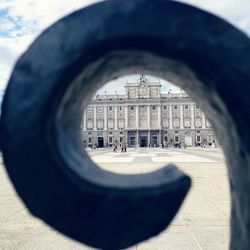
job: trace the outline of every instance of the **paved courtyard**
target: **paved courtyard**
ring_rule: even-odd
[[[208,149],[172,149],[150,148],[139,148],[131,149],[129,148],[127,153],[113,152],[109,149],[88,150],[91,158],[103,168],[107,170],[119,173],[130,174],[144,173],[153,171],[169,163],[175,163],[184,171],[192,177],[192,187],[181,209],[173,221],[170,227],[158,236],[148,240],[131,248],[131,250],[138,250],[149,249],[156,250],[161,249],[165,250],[196,249],[209,249],[219,250],[228,249],[229,233],[230,202],[226,168],[222,152],[218,148]],[[1,165],[0,170],[0,249],[19,249],[24,250],[47,249],[51,250],[82,249],[91,249],[63,236],[47,226],[42,222],[30,216],[27,210],[17,196],[7,176],[3,167]]]

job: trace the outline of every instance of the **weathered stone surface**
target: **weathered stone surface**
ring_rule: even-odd
[[[125,0],[103,2],[74,13],[56,23],[42,34],[19,60],[12,74],[3,103],[1,126],[1,145],[7,170],[18,192],[32,213],[65,234],[92,246],[108,249],[116,249],[126,247],[156,234],[168,225],[181,203],[190,185],[190,179],[174,167],[165,168],[152,174],[131,176],[122,176],[109,173],[97,168],[82,150],[79,133],[82,103],[86,106],[91,95],[104,83],[119,76],[132,73],[144,72],[167,79],[184,88],[202,108],[211,122],[226,155],[230,179],[232,199],[232,249],[250,249],[250,217],[249,208],[250,204],[249,187],[250,180],[249,167],[250,136],[249,127],[250,111],[249,107],[250,75],[250,43],[248,37],[223,20],[198,9],[177,2],[156,0]]]
[[[192,179],[192,186],[181,208],[167,229],[160,234],[128,249],[129,250],[143,249],[162,250],[170,249],[175,250],[186,249],[184,250],[205,249],[211,249],[228,250],[229,238],[229,213],[222,215],[225,210],[230,210],[229,198],[229,191],[226,167],[222,155],[218,149],[206,149],[203,153],[203,160],[208,159],[213,156],[216,152],[220,154],[222,158],[217,158],[216,162],[207,163],[203,161],[195,163],[178,163],[178,167],[188,174]],[[9,179],[7,177],[3,165],[0,165],[0,243],[1,249],[8,250],[39,250],[43,249],[56,250],[93,250],[93,248],[85,246],[57,232],[29,214],[23,203],[19,199],[14,191]],[[137,164],[141,164],[141,169],[140,173],[144,173],[160,167],[158,163],[153,163],[149,164],[143,157],[135,157],[141,162],[132,164],[128,163],[113,163],[101,165],[110,171],[116,171],[119,173],[125,169],[132,174],[138,173]],[[148,148],[129,148],[128,153],[121,156],[127,158],[134,152],[139,152],[144,151],[150,153],[160,149]],[[89,152],[92,156],[97,154],[105,156],[104,152],[110,152],[112,155],[112,149],[99,150]],[[180,160],[187,152],[196,155],[201,149],[185,149],[180,157]],[[174,152],[179,153],[180,149],[174,149],[166,150],[165,148],[160,150],[167,155]],[[214,217],[220,216],[219,221],[215,218],[211,220],[205,215],[212,212]],[[187,217],[191,211],[196,212],[195,217]],[[228,202],[220,208],[218,207],[218,203],[224,202]],[[202,208],[200,214],[197,213],[197,208]],[[213,200],[216,193],[217,200]],[[118,157],[119,153],[112,158]]]

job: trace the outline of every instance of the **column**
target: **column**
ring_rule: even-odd
[[[161,105],[159,105],[158,108],[158,127],[161,128]]]
[[[192,104],[190,105],[191,111],[191,129],[194,129],[195,128],[194,123],[194,104]]]
[[[139,128],[139,105],[137,105],[136,108],[136,128]]]
[[[150,128],[150,105],[148,105],[147,108],[147,127]]]
[[[172,114],[172,105],[169,105],[169,129],[173,129],[173,124],[172,121],[173,123]]]
[[[205,115],[203,111],[202,114],[202,128],[205,129],[206,127],[205,119]]]
[[[150,144],[151,144],[151,141],[150,138],[151,140],[150,135],[150,130],[148,130],[148,139],[147,143]]]
[[[127,131],[124,131],[124,143],[127,144],[128,144],[128,135]]]
[[[161,144],[161,130],[159,130],[158,145],[159,144]]]
[[[126,130],[128,127],[128,106],[123,107],[125,108],[125,125],[124,126]]]
[[[86,115],[87,109],[85,109],[83,113],[83,126],[82,127],[85,132],[86,130]]]
[[[104,106],[104,131],[107,131],[107,106]]]
[[[93,106],[93,120],[94,118],[93,125],[93,130],[97,130],[96,123],[96,119],[97,121],[96,116],[96,106]]]
[[[136,133],[137,137],[136,135],[137,140],[136,138],[137,142],[136,140],[137,146],[138,148],[139,146],[139,131],[138,129]]]
[[[103,107],[104,111],[103,114],[104,112],[104,128],[103,126],[104,131],[105,131],[103,135],[104,139],[104,148],[107,144],[108,146],[108,140],[107,125],[107,106],[104,105]]]
[[[183,123],[183,104],[180,104],[179,108],[180,106],[180,129],[183,129],[184,128]]]
[[[115,111],[114,118],[114,130],[117,130],[118,129],[117,125],[118,121],[117,118],[118,114],[117,116],[118,108],[117,106],[114,106],[114,113]]]

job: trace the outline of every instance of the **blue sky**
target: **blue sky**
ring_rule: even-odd
[[[36,37],[46,28],[60,18],[80,8],[99,1],[97,0],[47,0],[0,0],[0,92],[1,94],[4,90],[14,65],[19,56],[23,53]],[[225,19],[249,35],[250,35],[250,0],[178,0],[181,2],[188,3],[195,6],[215,14]],[[169,83],[164,83],[164,91],[170,88]],[[136,80],[137,76],[133,76],[127,79]]]

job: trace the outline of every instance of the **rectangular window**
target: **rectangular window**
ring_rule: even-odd
[[[152,106],[152,109],[155,110],[156,110],[156,106]]]
[[[163,119],[163,127],[166,127],[167,129],[168,125],[168,119]]]
[[[195,122],[195,126],[198,128],[201,128],[202,125],[201,120],[200,118],[196,118]]]
[[[122,111],[122,106],[119,106],[119,110]]]
[[[197,138],[197,142],[200,142],[201,140],[201,136],[198,135]]]
[[[98,120],[97,125],[98,130],[99,129],[103,129],[103,120]]]
[[[112,143],[113,139],[112,137],[109,137],[109,143]]]
[[[135,120],[131,119],[129,119],[129,126],[130,128],[134,128],[135,126]]]
[[[88,112],[92,112],[92,106],[88,106],[87,110]]]
[[[175,128],[179,128],[180,124],[179,119],[174,119],[173,122],[173,127]]]
[[[112,106],[109,106],[108,109],[110,111],[112,111]]]
[[[208,142],[211,143],[213,142],[213,136],[212,135],[208,135]]]
[[[179,142],[179,137],[177,136],[175,136],[175,142]]]
[[[177,110],[178,109],[178,105],[172,105],[174,106],[174,110]]]
[[[146,111],[146,106],[140,106],[140,111],[143,113],[147,112]]]
[[[92,138],[90,136],[88,139],[88,143],[92,143]]]
[[[124,142],[123,141],[123,137],[120,137],[120,143]]]
[[[134,110],[134,106],[130,106],[130,110],[133,111]]]
[[[167,105],[164,105],[163,109],[164,107],[164,110],[167,110]]]
[[[119,120],[118,123],[118,127],[119,129],[123,129],[124,127],[124,120]]]
[[[191,123],[190,119],[185,119],[184,122],[184,127],[186,128],[190,128],[191,127]]]
[[[88,120],[87,123],[87,129],[93,129],[93,125],[92,120]]]
[[[113,119],[109,119],[108,122],[108,127],[109,129],[113,129],[114,125]]]
[[[195,108],[198,110],[201,108],[197,105],[195,105]]]
[[[187,104],[185,104],[184,107],[185,110],[188,110],[189,109],[189,105]]]
[[[150,122],[152,127],[157,127],[158,125],[158,121],[156,117],[153,118],[153,116]]]

